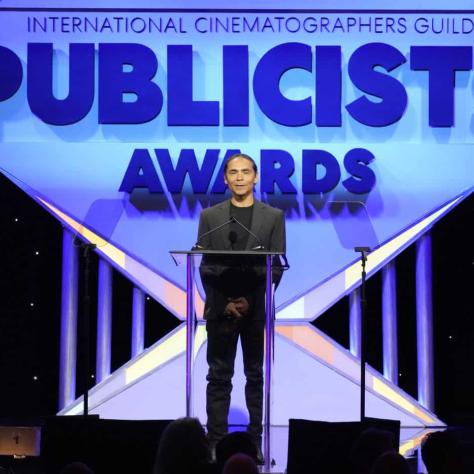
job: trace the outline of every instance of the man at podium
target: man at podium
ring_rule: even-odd
[[[208,438],[212,449],[228,431],[228,417],[237,343],[240,336],[243,355],[243,362],[246,379],[245,394],[249,418],[248,432],[254,440],[261,458],[263,398],[263,374],[265,307],[265,272],[261,258],[243,257],[231,257],[231,261],[224,262],[222,258],[205,256],[200,268],[201,277],[206,296],[204,315],[208,337],[207,356],[208,366],[206,401]],[[257,165],[250,156],[238,153],[228,158],[224,168],[224,179],[232,194],[230,199],[202,211],[200,218],[197,243],[200,248],[211,250],[260,250],[285,252],[285,223],[283,211],[269,206],[254,198],[254,187],[258,179]],[[275,267],[274,279],[277,284],[281,277],[281,267]]]

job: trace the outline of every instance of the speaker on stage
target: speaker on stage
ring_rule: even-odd
[[[294,419],[289,419],[289,430],[288,453],[287,474],[348,474],[354,472],[354,451],[355,444],[360,438],[361,434],[370,428],[391,432],[390,441],[394,449],[398,450],[400,437],[400,422],[396,420],[365,418],[363,422],[329,422]]]
[[[41,441],[41,458],[44,471],[49,474],[57,474],[66,465],[72,462],[79,461],[84,463],[91,467],[95,474],[126,473],[147,473],[152,471],[158,445],[163,430],[171,420],[102,420],[97,417],[91,416],[85,418],[81,416],[60,416],[47,419],[42,430]]]

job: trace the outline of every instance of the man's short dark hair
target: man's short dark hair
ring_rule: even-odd
[[[228,165],[232,160],[240,157],[246,159],[251,162],[253,170],[257,175],[258,171],[258,170],[256,162],[249,155],[242,153],[237,153],[232,155],[225,161],[224,168],[224,175],[227,171]]]

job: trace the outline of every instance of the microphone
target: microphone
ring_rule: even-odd
[[[258,245],[251,248],[251,250],[265,250],[265,248],[261,241],[259,237],[233,216],[231,216],[227,221],[214,228],[209,230],[198,236],[198,238],[195,244],[191,250],[203,250],[206,248],[198,243],[202,240],[201,239],[215,232],[232,223],[235,223],[241,227],[250,235],[257,241]],[[229,240],[233,246],[237,239],[237,234],[234,230],[229,233]]]
[[[222,224],[199,235],[197,240],[195,244],[192,248],[191,250],[202,250],[206,248],[198,243],[203,239],[201,238],[203,238],[211,234],[228,225],[233,222],[233,218],[231,218]]]
[[[242,223],[233,216],[231,216],[230,221],[237,224],[241,227],[250,235],[257,241],[258,245],[252,248],[251,250],[265,250],[265,248],[262,243],[258,236],[255,234]],[[235,234],[235,239],[237,238],[237,234],[235,232],[231,232],[230,234],[229,232],[229,241],[230,239],[232,244],[236,242],[231,240],[231,233]]]

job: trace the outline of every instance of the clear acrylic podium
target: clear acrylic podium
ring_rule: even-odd
[[[274,259],[280,259],[284,256],[284,252],[276,252],[259,250],[227,251],[198,249],[200,250],[173,250],[169,252],[178,266],[186,266],[186,379],[185,383],[186,391],[186,416],[193,416],[193,360],[196,323],[195,300],[195,270],[203,258],[211,258],[215,262],[223,262],[225,268],[230,261],[235,263],[244,260],[255,262],[259,270],[265,278],[265,338],[264,361],[264,389],[263,452],[265,459],[265,471],[270,471],[270,432],[271,398],[271,384],[273,353],[274,329],[274,285],[273,281]],[[282,270],[285,265],[281,265]]]

